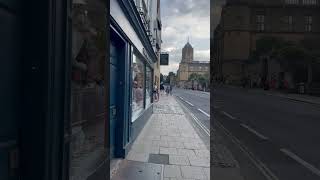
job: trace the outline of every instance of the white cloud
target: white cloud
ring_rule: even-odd
[[[190,38],[190,42],[194,49],[194,60],[209,60],[210,54],[210,0],[162,0],[161,3],[162,25],[163,23],[162,36],[162,51],[169,52],[169,66],[161,66],[160,70],[162,74],[167,74],[171,71],[176,73],[180,63],[182,54],[182,48],[186,43],[189,36]]]
[[[169,63],[169,65],[167,66],[163,66],[159,67],[161,68],[161,73],[164,75],[168,75],[170,71],[171,72],[174,72],[176,75],[177,70],[179,66],[179,63]]]
[[[210,59],[210,49],[206,50],[200,50],[194,51],[194,60],[205,61],[209,61]]]
[[[169,47],[171,46],[164,48],[162,49],[166,52],[170,52],[169,53],[177,50],[177,48],[175,47]]]

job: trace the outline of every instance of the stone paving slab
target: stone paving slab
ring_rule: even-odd
[[[192,179],[209,179],[208,172],[210,171],[205,171],[203,168],[209,167],[210,158],[209,153],[210,152],[204,144],[186,117],[180,106],[173,97],[164,97],[158,103],[154,104],[154,112],[142,131],[133,144],[131,149],[126,159],[146,163],[151,156],[158,154],[169,155],[169,164],[163,164],[163,175],[164,179],[175,179],[179,180]]]
[[[202,180],[207,179],[206,175],[203,168],[202,167],[190,166],[182,166],[180,167],[181,169],[182,177],[185,178],[198,179]]]
[[[161,180],[162,178],[162,166],[158,164],[146,163],[133,161],[129,161],[125,160],[122,164],[121,168],[118,171],[122,172],[120,173],[115,174],[112,178],[114,180]]]
[[[185,115],[179,104],[177,102],[171,95],[167,97],[161,97],[160,101],[154,104],[154,112],[141,132],[133,144],[131,149],[126,158],[128,160],[148,164],[150,164],[149,159],[154,163],[151,156],[156,156],[160,154],[169,156],[169,163],[159,164],[157,171],[161,171],[161,178],[165,180],[210,180],[210,152],[211,152],[213,157],[211,160],[216,166],[214,167],[227,167],[220,165],[224,162],[231,167],[235,167],[235,163],[232,158],[228,161],[229,154],[215,154],[225,150],[219,145],[211,145],[210,151],[203,142]],[[138,169],[134,166],[136,170],[132,170],[129,172],[134,172]]]

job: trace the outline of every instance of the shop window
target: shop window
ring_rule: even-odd
[[[145,84],[144,86],[145,80],[145,66],[141,58],[135,54],[133,54],[132,63],[132,84],[133,82],[132,89],[132,122],[136,120],[143,111],[144,110],[145,88]]]
[[[152,71],[150,67],[148,66],[146,66],[146,107],[149,107],[151,105],[152,101],[152,93],[153,89],[152,80],[153,79],[152,75]]]
[[[100,164],[106,159],[107,153],[105,146],[105,125],[106,121],[105,106],[106,102],[105,83],[105,58],[106,50],[105,31],[105,5],[99,1],[96,0],[92,1],[73,1],[72,8],[72,60],[71,99],[71,127],[70,131],[71,133],[69,167],[69,179],[85,179],[97,169]],[[91,8],[93,6],[102,8]]]

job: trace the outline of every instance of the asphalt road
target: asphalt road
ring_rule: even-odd
[[[213,100],[213,113],[217,121],[235,137],[257,158],[273,177],[273,179],[284,180],[320,180],[320,107],[315,105],[290,100],[274,96],[269,96],[263,93],[257,93],[249,92],[241,88],[234,88],[220,87],[214,89]],[[209,105],[204,95],[191,92],[185,92],[177,90],[177,93],[198,107],[203,108],[209,114]]]

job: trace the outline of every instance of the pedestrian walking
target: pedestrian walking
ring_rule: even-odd
[[[153,90],[155,102],[156,101],[160,100],[159,99],[158,89],[156,84],[154,84],[154,89]]]
[[[169,90],[171,96],[172,94],[172,85],[170,85],[170,89]]]
[[[164,85],[162,83],[160,86],[160,94],[163,95],[164,91]]]
[[[169,87],[167,85],[165,92],[166,90],[166,94],[168,97],[169,91]]]

